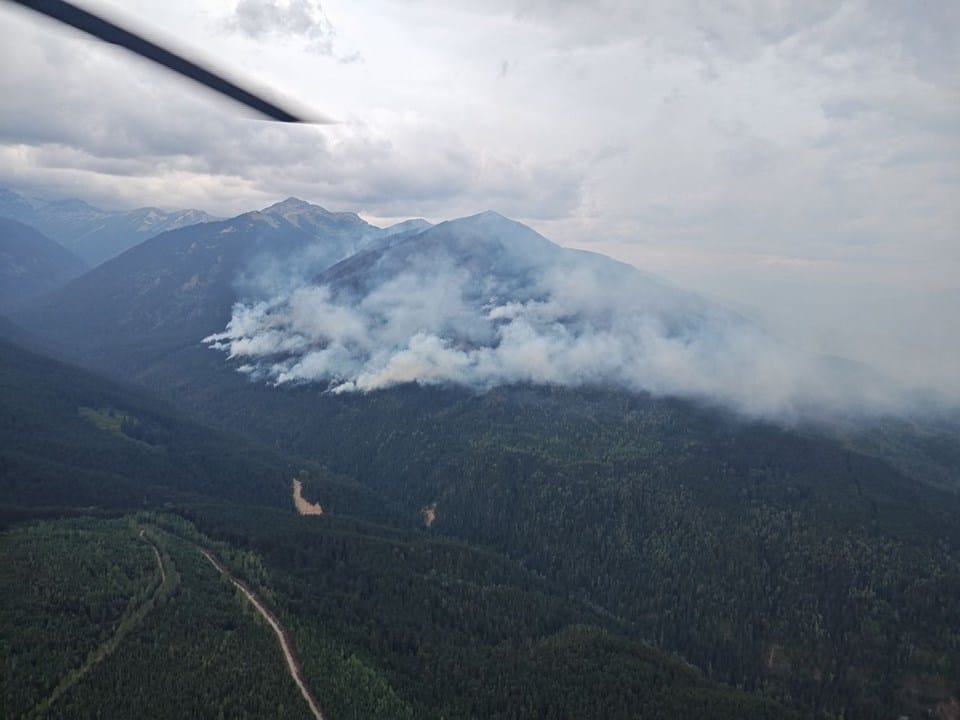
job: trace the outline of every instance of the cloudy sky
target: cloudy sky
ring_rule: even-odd
[[[261,121],[136,60],[0,3],[0,184],[40,196],[76,196],[110,208],[150,204],[232,214],[294,195],[382,223],[419,215],[435,221],[491,208],[525,222],[559,243],[608,253],[718,299],[806,347],[868,360],[882,369],[926,384],[956,381],[960,364],[960,103],[960,4],[949,0],[924,2],[698,1],[649,2],[338,0],[126,0],[116,17],[157,32],[197,57],[339,122],[331,125],[285,126]]]

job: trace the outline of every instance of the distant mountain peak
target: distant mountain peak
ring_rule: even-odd
[[[8,309],[30,298],[56,289],[88,269],[85,264],[68,250],[30,226],[11,218],[0,217],[0,306]]]
[[[296,197],[290,196],[283,200],[264,208],[261,212],[266,213],[276,213],[281,214],[292,211],[311,211],[315,212],[330,213],[326,209],[321,206],[314,204]]]
[[[536,258],[536,262],[545,261],[546,257],[560,249],[558,246],[528,226],[493,211],[489,210],[477,214],[440,223],[425,231],[424,236],[451,250],[468,255],[480,254],[488,260],[492,260],[498,252],[520,252],[525,256],[524,265]]]
[[[492,210],[487,210],[473,215],[455,219],[440,223],[437,227],[445,226],[472,229],[487,233],[501,233],[505,231],[515,232],[520,231],[540,236],[531,228],[516,220],[512,219]]]
[[[493,210],[489,209],[468,217],[462,219],[474,219],[497,220],[506,220],[512,222],[516,222]]]
[[[385,228],[383,228],[383,232],[388,236],[411,232],[423,231],[433,227],[433,224],[422,218],[412,218],[407,220],[396,223]]]
[[[318,221],[323,224],[338,223],[354,224],[358,223],[367,224],[354,212],[332,212],[323,207],[295,197],[289,197],[284,200],[264,208],[260,213],[267,216],[280,217],[294,225],[300,227],[305,220],[308,225],[316,225]]]

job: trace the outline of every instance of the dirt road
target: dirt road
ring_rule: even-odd
[[[45,717],[54,703],[70,688],[79,681],[95,666],[111,654],[126,636],[141,625],[144,619],[154,607],[162,593],[170,590],[167,586],[167,577],[163,561],[159,550],[152,540],[145,535],[145,529],[141,527],[139,537],[150,545],[155,555],[161,575],[161,582],[148,599],[135,608],[129,608],[120,619],[116,629],[113,634],[88,654],[81,665],[69,671],[57,684],[48,697],[41,700],[32,711],[31,716]]]
[[[166,582],[166,574],[159,550],[156,545],[145,536],[145,529],[140,529],[140,537],[150,544],[156,558],[161,575],[162,584]]]
[[[242,582],[233,577],[210,552],[204,549],[199,550],[215,568],[229,579],[247,598],[252,605],[258,610],[274,631],[279,641],[285,657],[290,674],[308,705],[312,714],[316,720],[324,720],[324,717],[310,691],[303,680],[302,673],[286,631],[270,611],[264,606],[256,595]]]

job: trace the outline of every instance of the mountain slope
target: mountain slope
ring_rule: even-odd
[[[351,253],[381,231],[351,214],[336,214],[292,198],[259,212],[251,212],[229,220],[205,223],[168,232],[149,240],[98,267],[51,296],[15,315],[24,326],[74,352],[76,357],[93,366],[115,370],[122,354],[130,367],[148,362],[156,357],[187,346],[198,345],[205,336],[222,328],[229,318],[231,306],[241,295],[256,297],[272,291],[272,284],[288,282],[289,266],[308,273],[315,266],[325,267]]]
[[[778,698],[792,698],[809,712],[868,717],[918,715],[949,699],[960,671],[960,638],[952,618],[960,613],[959,498],[918,485],[881,462],[846,450],[835,443],[693,406],[618,392],[512,387],[476,396],[463,391],[404,387],[363,395],[321,396],[304,388],[240,393],[208,404],[227,421],[278,438],[399,505],[411,521],[429,522],[429,532],[494,548],[574,594],[633,622],[641,636],[683,656],[718,679]]]
[[[318,473],[306,479],[311,497],[321,497],[329,515],[300,518],[293,512],[288,480],[295,467],[277,455],[165,413],[144,396],[48,359],[0,342],[0,540],[6,548],[0,570],[6,673],[10,675],[0,707],[25,711],[49,697],[59,717],[86,717],[106,707],[120,716],[167,717],[186,706],[194,716],[214,707],[231,711],[252,694],[246,710],[260,717],[298,716],[302,711],[268,630],[255,626],[198,551],[210,547],[282,617],[303,662],[304,676],[332,717],[429,718],[514,717],[518,714],[633,718],[641,702],[645,718],[667,718],[707,711],[716,718],[791,718],[790,709],[726,686],[637,639],[628,624],[576,599],[518,564],[487,550],[405,529],[373,525],[343,515],[386,516],[362,489],[330,481]],[[17,523],[19,517],[93,514],[91,519]],[[118,643],[88,663],[90,647],[104,647],[114,636]],[[102,518],[138,508],[156,511],[126,516],[125,522]],[[247,673],[256,687],[236,687],[236,678]],[[50,637],[50,628],[69,628],[67,638]],[[64,571],[63,541],[71,544],[70,562]],[[88,669],[81,677],[70,676],[80,662]],[[202,536],[183,516],[213,536]]]
[[[484,386],[516,381],[571,383],[621,381],[635,388],[657,386],[666,393],[701,369],[706,393],[744,375],[734,359],[715,372],[711,351],[732,346],[742,354],[752,350],[758,331],[740,318],[628,266],[594,254],[560,248],[528,228],[491,213],[424,228],[420,222],[398,233],[369,226],[353,214],[335,214],[290,198],[261,212],[163,234],[107,263],[14,318],[26,328],[71,352],[82,362],[127,378],[164,377],[160,384],[185,380],[175,366],[209,335],[218,333],[217,344],[248,364],[272,367],[288,380],[316,380],[365,390],[401,381],[454,382]],[[223,361],[214,352],[192,359],[213,369]],[[673,377],[671,367],[684,364],[684,377]],[[416,341],[428,356],[417,357]],[[679,365],[667,356],[678,353]]]
[[[216,501],[289,507],[291,476],[313,465],[199,425],[144,393],[126,388],[0,339],[0,508],[99,506],[109,508],[157,507],[169,501]],[[367,511],[371,517],[383,516],[368,492],[330,480],[329,507]],[[316,471],[316,481],[327,483]]]
[[[857,367],[810,355],[779,341],[737,315],[627,265],[597,254],[561,248],[524,226],[492,213],[395,233],[371,226],[351,213],[333,213],[292,198],[262,211],[165,233],[107,263],[14,318],[32,332],[72,352],[81,362],[129,378],[163,374],[175,354],[206,341],[236,360],[232,365],[258,379],[274,382],[316,382],[337,391],[368,391],[404,382],[461,384],[482,389],[514,381],[572,386],[615,384],[632,390],[693,397],[729,406],[749,415],[783,418],[852,411],[880,412],[897,406],[899,393]]]
[[[67,250],[31,227],[10,218],[0,217],[0,309],[17,305],[31,298],[58,288],[87,270],[86,264]]]

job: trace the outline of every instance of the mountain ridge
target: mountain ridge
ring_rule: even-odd
[[[79,199],[47,200],[26,197],[6,188],[0,188],[0,215],[6,215],[36,228],[64,246],[91,266],[96,266],[141,242],[167,230],[216,219],[207,213],[195,209],[165,211],[155,207],[144,207],[126,211],[114,211],[104,210]]]
[[[284,382],[330,382],[341,391],[368,391],[397,382],[456,383],[488,388],[502,382],[615,383],[628,389],[693,396],[735,407],[748,414],[792,419],[847,408],[869,413],[884,412],[902,403],[898,388],[880,386],[871,376],[790,348],[741,316],[634,267],[600,254],[560,247],[528,227],[490,210],[433,225],[409,223],[399,232],[373,226],[354,213],[336,213],[291,196],[258,211],[163,233],[112,259],[15,317],[29,329],[54,341],[74,346],[84,362],[109,362],[110,347],[142,345],[137,373],[153,362],[149,354],[206,342],[241,360],[251,377]]]

